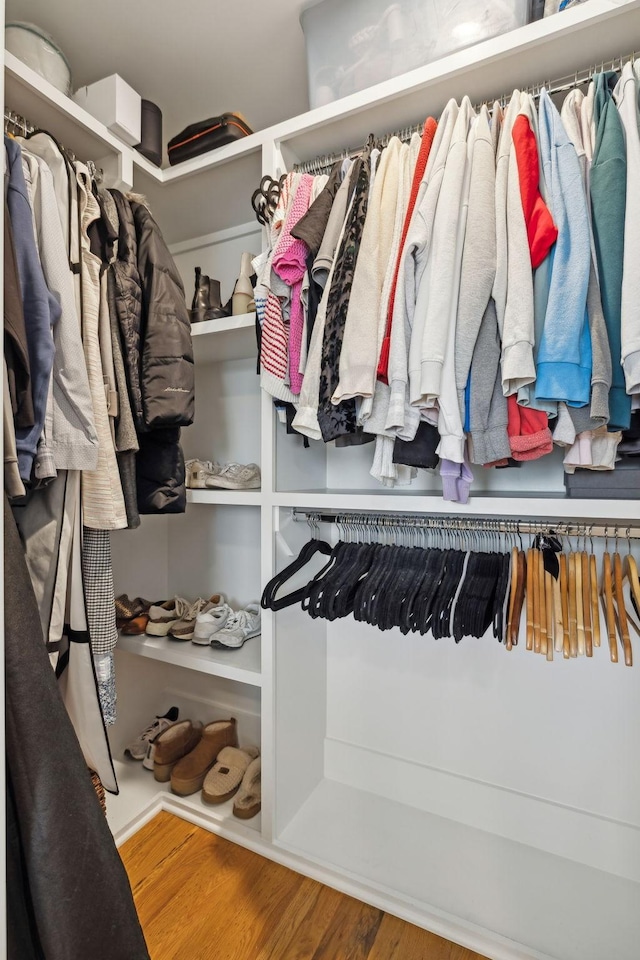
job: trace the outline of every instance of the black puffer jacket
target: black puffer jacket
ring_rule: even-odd
[[[147,429],[175,426],[188,426],[194,420],[194,364],[190,322],[182,281],[159,228],[147,207],[140,203],[131,202],[137,241],[137,263],[142,289],[142,314],[143,318],[141,372],[141,384],[144,422]]]
[[[129,391],[140,447],[136,460],[138,503],[140,514],[175,513],[184,512],[186,504],[184,461],[180,445],[180,428],[194,422],[194,371],[190,324],[182,282],[157,224],[144,204],[128,199],[117,191],[111,191],[117,205],[120,222],[117,261],[112,264],[110,282],[111,305],[116,313],[125,348],[124,353]]]

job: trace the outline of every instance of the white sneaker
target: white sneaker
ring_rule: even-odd
[[[233,615],[233,611],[229,604],[225,601],[224,596],[220,594],[220,603],[216,604],[212,603],[207,604],[197,615],[192,638],[192,643],[203,645],[209,645],[213,635],[217,633],[227,624],[229,617]]]
[[[219,648],[240,648],[247,640],[259,635],[261,631],[261,617],[259,603],[251,603],[244,609],[232,614],[228,619],[226,625],[218,631],[210,642],[211,646]]]
[[[185,462],[185,475],[187,488],[194,489],[207,489],[207,485],[206,481],[208,477],[212,477],[220,471],[221,465],[214,461],[204,461],[196,459],[192,459]]]
[[[254,463],[244,465],[237,463],[228,463],[214,473],[207,475],[205,482],[207,488],[242,489],[259,489],[261,485],[261,474],[259,466]]]
[[[140,733],[140,735],[125,748],[124,753],[128,755],[134,760],[143,761],[145,767],[149,749],[155,739],[158,736],[177,721],[179,716],[179,708],[174,706],[169,709],[165,715],[157,716],[151,724]]]

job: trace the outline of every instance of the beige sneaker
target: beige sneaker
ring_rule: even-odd
[[[179,598],[176,601],[176,611],[179,615],[179,619],[173,623],[169,630],[169,636],[173,639],[180,641],[192,641],[194,634],[194,630],[198,614],[204,609],[210,609],[216,607],[225,600],[221,595],[214,595],[208,599],[198,598],[195,602],[191,604]]]
[[[152,605],[149,610],[149,620],[146,627],[146,633],[151,636],[163,637],[167,635],[172,625],[180,619],[180,615],[177,611],[177,605],[179,601],[182,605],[188,603],[180,598],[176,598],[173,600],[169,600],[162,604],[156,605]]]

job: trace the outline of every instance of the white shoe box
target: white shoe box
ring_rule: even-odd
[[[141,96],[118,75],[114,74],[77,90],[73,98],[75,102],[104,124],[117,136],[130,146],[135,146],[141,142]]]

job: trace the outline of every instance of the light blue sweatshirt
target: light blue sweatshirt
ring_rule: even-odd
[[[540,147],[546,183],[549,191],[548,204],[558,229],[558,239],[552,252],[548,301],[537,361],[536,399],[563,401],[574,407],[590,404],[592,361],[591,342],[586,305],[591,257],[589,215],[577,152],[566,134],[559,112],[544,89],[540,96],[539,117]]]

